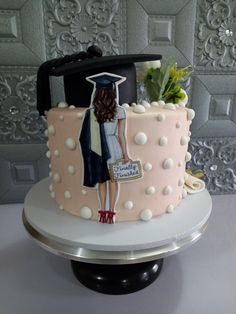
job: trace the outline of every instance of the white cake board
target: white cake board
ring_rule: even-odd
[[[55,202],[50,196],[49,189],[50,179],[48,178],[36,184],[29,192],[26,196],[23,215],[23,221],[27,230],[34,239],[43,247],[51,252],[73,260],[103,264],[122,264],[137,263],[161,258],[176,253],[197,241],[203,233],[206,227],[211,211],[212,205],[211,198],[207,190],[197,194],[187,196],[175,210],[172,214],[165,214],[155,218],[147,222],[139,221],[133,222],[117,223],[112,225],[99,223],[95,221],[86,220],[72,215],[64,211],[60,210]]]

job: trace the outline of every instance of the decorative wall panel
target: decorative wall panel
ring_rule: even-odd
[[[125,51],[125,25],[124,21],[125,17],[125,2],[117,0],[108,0],[98,1],[99,0],[80,1],[76,0],[64,1],[49,0],[44,2],[45,29],[45,33],[47,44],[47,57],[52,58],[77,52],[82,50],[86,50],[89,45],[96,44],[101,47],[104,53],[109,55],[121,53]]]
[[[198,25],[196,33],[196,64],[198,69],[215,71],[219,70],[224,71],[236,71],[236,2],[233,0],[212,0],[214,1],[200,0],[198,8]]]
[[[44,132],[45,126],[36,109],[36,69],[32,69],[7,67],[1,67],[0,70],[0,143],[30,143],[43,142],[45,141]]]
[[[43,22],[42,1],[38,0],[14,1],[10,0],[6,1],[0,0],[0,42],[1,46],[0,53],[0,65],[38,65],[45,60],[45,46],[43,32]]]
[[[169,1],[163,1],[159,0],[155,1],[135,0],[129,0],[127,3],[127,53],[160,53],[167,57],[174,57],[180,66],[183,66],[190,63],[193,64],[194,48],[194,32],[196,13],[196,6],[197,2],[193,0],[182,0],[174,1],[171,6]]]
[[[194,171],[201,170],[204,174],[204,180],[210,193],[214,194],[235,193],[236,191],[236,138],[226,138],[217,137],[215,138],[192,138],[191,143],[190,141],[189,149],[192,154],[192,160],[186,165]]]
[[[48,175],[48,160],[45,155],[47,150],[46,145],[42,144],[31,144],[11,145],[0,145],[0,171],[1,175],[0,184],[0,199],[2,203],[17,202],[23,202],[25,196],[29,189],[39,180]]]

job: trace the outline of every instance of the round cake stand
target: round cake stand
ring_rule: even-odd
[[[146,222],[141,221],[118,223],[110,225],[82,219],[60,210],[55,202],[49,195],[49,189],[50,180],[47,178],[36,184],[26,196],[23,213],[23,222],[27,231],[39,245],[52,253],[62,256],[71,260],[73,272],[80,282],[91,289],[108,294],[126,294],[140,290],[152,283],[160,274],[163,262],[163,258],[176,253],[188,247],[197,241],[205,231],[211,211],[212,204],[210,195],[206,190],[200,193],[189,196],[181,202],[172,214],[165,214]]]

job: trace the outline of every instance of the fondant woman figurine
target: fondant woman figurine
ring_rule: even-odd
[[[119,187],[117,182],[112,182],[108,171],[109,165],[121,159],[128,161],[129,157],[127,151],[125,134],[126,120],[125,110],[118,105],[118,97],[117,86],[125,80],[123,77],[109,73],[102,73],[87,78],[87,80],[93,83],[95,87],[92,97],[92,102],[90,108],[86,110],[85,116],[83,122],[80,135],[80,141],[84,164],[84,180],[83,185],[89,187],[95,187],[98,183],[98,193],[101,207],[99,211],[99,221],[105,223],[114,223],[115,209]],[[109,210],[106,210],[107,194],[109,194]]]

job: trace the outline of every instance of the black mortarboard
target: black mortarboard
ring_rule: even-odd
[[[126,80],[126,78],[122,77],[121,76],[112,74],[112,73],[103,72],[86,78],[86,80],[94,84],[97,89],[105,88],[108,89],[115,87],[115,84],[119,84]]]
[[[85,79],[88,77],[103,72],[107,72],[116,74],[126,78],[126,81],[119,87],[120,103],[131,103],[137,101],[136,80],[136,71],[134,63],[161,59],[161,55],[157,54],[141,54],[125,55],[103,56],[101,51],[97,46],[92,46],[88,48],[87,52],[82,52],[61,58],[50,60],[43,63],[39,68],[37,78],[37,108],[40,115],[42,115],[51,108],[51,98],[49,80],[49,76],[64,76],[64,81],[65,99],[68,105],[73,105],[77,107],[89,107],[93,88],[92,84]]]

